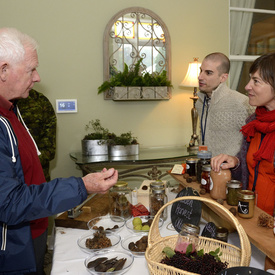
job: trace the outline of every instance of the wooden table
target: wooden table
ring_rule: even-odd
[[[263,227],[257,226],[257,222],[259,215],[265,212],[257,207],[255,207],[254,213],[254,217],[250,219],[246,219],[239,217],[237,214],[236,217],[246,232],[252,244],[253,244],[273,261],[275,262],[275,237],[272,229],[265,228]],[[191,187],[198,191],[200,190],[200,183],[196,182],[187,183],[183,176],[181,175],[170,174],[173,178],[177,180],[179,183],[185,187]],[[223,222],[221,218],[222,213],[214,213],[209,204],[209,208],[211,209],[212,213],[208,213],[203,217],[209,221],[211,220],[216,223],[219,219],[222,223]],[[233,206],[228,205],[225,200],[223,206],[228,209]],[[210,198],[210,194],[200,195],[204,197]],[[226,221],[230,223],[230,219]],[[223,219],[227,217],[222,216]]]

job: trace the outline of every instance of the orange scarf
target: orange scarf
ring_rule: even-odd
[[[247,138],[247,142],[251,141],[255,134],[255,132],[259,132],[265,134],[265,136],[262,141],[261,145],[257,152],[253,154],[254,159],[254,163],[253,167],[255,167],[258,162],[265,159],[269,162],[273,162],[274,158],[275,144],[275,110],[271,111],[267,111],[265,107],[256,107],[256,119],[250,122],[241,128],[242,134]]]

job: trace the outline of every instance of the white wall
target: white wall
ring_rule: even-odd
[[[81,150],[81,140],[85,133],[85,125],[89,120],[99,118],[103,126],[116,133],[131,131],[137,136],[142,147],[157,146],[187,145],[192,134],[190,110],[193,102],[189,98],[192,93],[192,89],[183,89],[178,86],[186,74],[188,63],[198,56],[201,62],[205,55],[211,52],[218,51],[228,54],[229,35],[228,30],[228,0],[149,0],[120,0],[116,1],[110,0],[97,1],[89,0],[0,0],[0,26],[16,27],[34,37],[40,43],[39,56],[40,64],[38,70],[42,80],[34,88],[44,93],[51,101],[55,107],[55,99],[64,99],[77,98],[79,110],[77,114],[57,114],[58,123],[57,138],[57,151],[56,158],[52,165],[52,177],[64,177],[82,174],[76,168],[69,156],[69,152]],[[103,99],[103,95],[97,95],[97,87],[101,85],[103,78],[103,33],[106,25],[111,17],[122,9],[137,5],[152,10],[161,17],[169,29],[172,43],[172,83],[174,87],[172,91],[172,97],[169,101],[143,102],[115,102]]]

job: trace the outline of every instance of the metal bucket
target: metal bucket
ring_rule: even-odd
[[[108,154],[108,145],[106,144],[100,144],[100,140],[82,140],[82,154],[85,155],[104,155]]]
[[[116,157],[132,155],[138,155],[139,153],[139,144],[134,144],[130,145],[114,145],[110,146],[109,151],[110,156]]]

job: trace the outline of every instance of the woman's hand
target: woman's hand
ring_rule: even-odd
[[[220,167],[222,169],[227,169],[235,167],[238,163],[239,161],[237,157],[232,156],[224,154],[221,154],[216,156],[212,158],[211,159],[211,164],[212,170],[216,172],[220,171]]]

